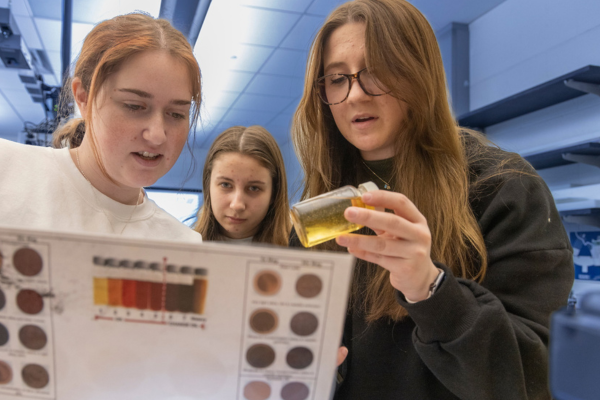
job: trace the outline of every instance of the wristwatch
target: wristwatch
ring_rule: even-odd
[[[445,278],[445,273],[443,269],[437,268],[439,272],[434,281],[433,281],[429,287],[429,290],[428,295],[424,300],[428,299],[433,295],[440,285],[443,280],[444,276]],[[419,301],[412,301],[405,296],[406,301],[411,304],[417,303]]]

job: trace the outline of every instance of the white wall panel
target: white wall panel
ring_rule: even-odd
[[[600,1],[594,0],[508,0],[470,24],[471,88],[471,111],[574,70],[590,64],[600,65],[600,53],[597,48],[600,37]]]
[[[600,65],[600,52],[597,47],[600,42],[600,0],[508,0],[470,24],[470,88],[471,110],[485,106],[588,65]],[[600,141],[600,96],[586,95],[486,128],[486,132],[489,138],[502,147],[526,155],[535,154],[588,142]],[[541,175],[549,185],[561,210],[573,210],[599,199],[600,169],[586,165],[573,164],[539,171]]]
[[[517,152],[525,156],[587,142],[600,140],[600,97],[592,95],[586,95],[578,98],[537,111],[490,127],[486,129],[487,137],[499,145],[509,150]]]
[[[203,150],[196,147],[193,148],[193,157],[195,160],[195,168],[190,172],[190,167],[192,164],[192,158],[186,145],[179,158],[171,170],[156,182],[153,186],[177,189],[185,188],[190,189],[202,189],[202,172],[204,161],[206,156],[207,150]]]

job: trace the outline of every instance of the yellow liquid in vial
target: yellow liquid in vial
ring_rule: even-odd
[[[345,209],[351,206],[373,209],[373,207],[367,206],[363,203],[360,196],[354,197],[344,197],[336,196],[321,198],[317,201],[304,204],[296,204],[292,213],[292,219],[299,238],[303,246],[310,247],[325,242],[343,234],[355,231],[364,226],[348,222],[344,216]]]

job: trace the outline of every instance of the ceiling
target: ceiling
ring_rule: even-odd
[[[303,91],[303,79],[308,50],[312,39],[330,11],[345,0],[212,0],[194,50],[203,74],[203,104],[201,118],[194,146],[206,149],[218,133],[233,125],[263,125],[274,135],[281,146],[289,142],[289,123]],[[26,45],[31,50],[40,50],[47,55],[51,69],[42,75],[46,84],[56,86],[60,80],[61,8],[62,0],[0,0],[0,7],[10,7]],[[17,75],[23,70],[7,69],[0,61],[0,137],[21,141],[25,122],[40,123],[46,117],[41,104],[34,102]],[[97,22],[124,13],[143,10],[154,16],[159,16],[161,0],[73,0],[72,59],[78,54],[85,36]],[[470,23],[505,0],[413,0],[412,3],[424,13],[436,31],[451,22]]]

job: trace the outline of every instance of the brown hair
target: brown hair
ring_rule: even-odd
[[[193,130],[198,118],[201,101],[201,74],[191,46],[182,33],[177,30],[166,20],[156,19],[144,14],[134,13],[111,18],[96,25],[86,37],[75,65],[74,76],[65,82],[61,95],[59,115],[67,113],[68,104],[73,102],[71,83],[73,78],[79,78],[86,93],[89,107],[86,115],[81,118],[74,118],[59,126],[54,133],[53,147],[79,147],[85,134],[89,135],[94,155],[102,172],[108,177],[100,158],[91,127],[92,109],[102,85],[109,76],[117,71],[124,61],[135,55],[145,51],[160,50],[167,51],[187,67],[191,81],[192,103],[190,115],[191,125],[189,129]]]
[[[224,236],[212,210],[210,191],[210,183],[212,170],[214,162],[219,156],[225,153],[237,153],[249,156],[253,158],[270,171],[273,184],[272,203],[256,234],[254,235],[253,242],[267,243],[284,246],[288,246],[288,238],[291,228],[291,221],[289,215],[289,207],[285,167],[280,150],[275,140],[267,130],[260,126],[234,126],[221,133],[214,141],[206,157],[203,173],[203,190],[204,204],[198,213],[198,221],[194,228],[201,234],[204,240],[222,240]]]
[[[309,58],[303,96],[294,117],[292,131],[294,145],[305,173],[303,199],[315,196],[350,182],[356,175],[361,158],[360,152],[343,137],[335,124],[329,107],[321,102],[317,95],[313,82],[323,74],[323,54],[325,45],[333,31],[345,24],[356,22],[365,24],[365,51],[366,67],[390,90],[390,95],[407,104],[407,115],[398,133],[395,147],[393,189],[407,196],[427,219],[432,238],[431,258],[449,266],[455,275],[466,278],[482,280],[486,273],[487,257],[484,240],[469,204],[469,179],[468,162],[459,127],[453,117],[448,101],[443,63],[434,32],[425,18],[414,6],[403,0],[357,0],[342,5],[330,15],[314,40]],[[397,321],[407,315],[406,310],[397,304],[387,270],[369,265],[364,305],[369,322],[386,316]],[[335,249],[336,243],[325,243],[324,248]],[[353,296],[357,295],[357,285],[355,280]],[[366,273],[362,268],[356,273]]]

